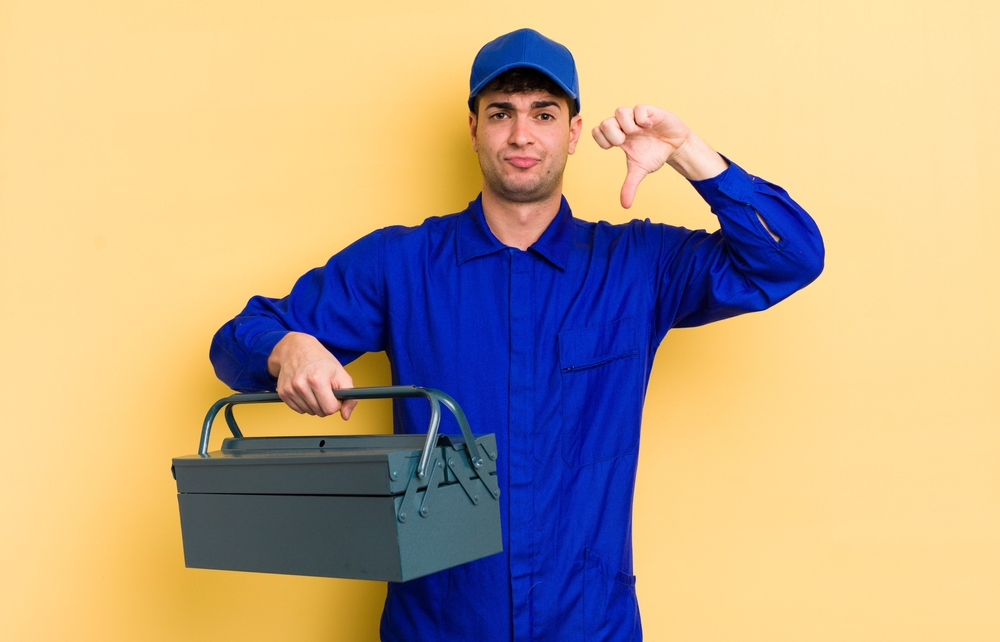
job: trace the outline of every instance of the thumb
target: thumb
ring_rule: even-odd
[[[648,172],[637,165],[629,163],[627,175],[621,191],[621,196],[620,198],[622,207],[626,209],[630,208],[633,202],[639,184],[647,174]]]
[[[640,127],[644,129],[650,129],[655,123],[653,117],[653,109],[650,105],[640,104],[633,109],[633,116],[636,123]]]
[[[349,419],[355,407],[358,403],[358,399],[350,399],[352,400],[347,400],[342,403],[340,411],[341,416],[345,420]]]

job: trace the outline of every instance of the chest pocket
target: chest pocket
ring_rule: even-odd
[[[628,317],[596,327],[565,331],[558,334],[559,361],[562,383],[562,449],[564,461],[572,467],[579,467],[615,458],[635,450],[638,444],[642,399],[642,377],[635,318]]]

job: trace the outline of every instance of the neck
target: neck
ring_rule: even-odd
[[[507,246],[525,250],[538,240],[558,213],[561,205],[561,192],[557,192],[553,195],[541,201],[526,203],[511,202],[498,197],[484,186],[482,197],[482,202],[485,219],[491,231],[499,241]]]

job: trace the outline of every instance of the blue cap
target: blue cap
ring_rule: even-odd
[[[473,62],[470,81],[469,107],[472,111],[475,96],[492,80],[500,74],[510,69],[521,67],[533,68],[547,75],[574,100],[577,112],[580,108],[578,77],[574,60],[570,51],[564,46],[531,29],[520,29],[499,37],[483,46]]]

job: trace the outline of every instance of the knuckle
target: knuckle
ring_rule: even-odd
[[[322,383],[324,379],[324,376],[322,372],[316,370],[312,370],[304,376],[304,383],[310,385],[317,385]]]

